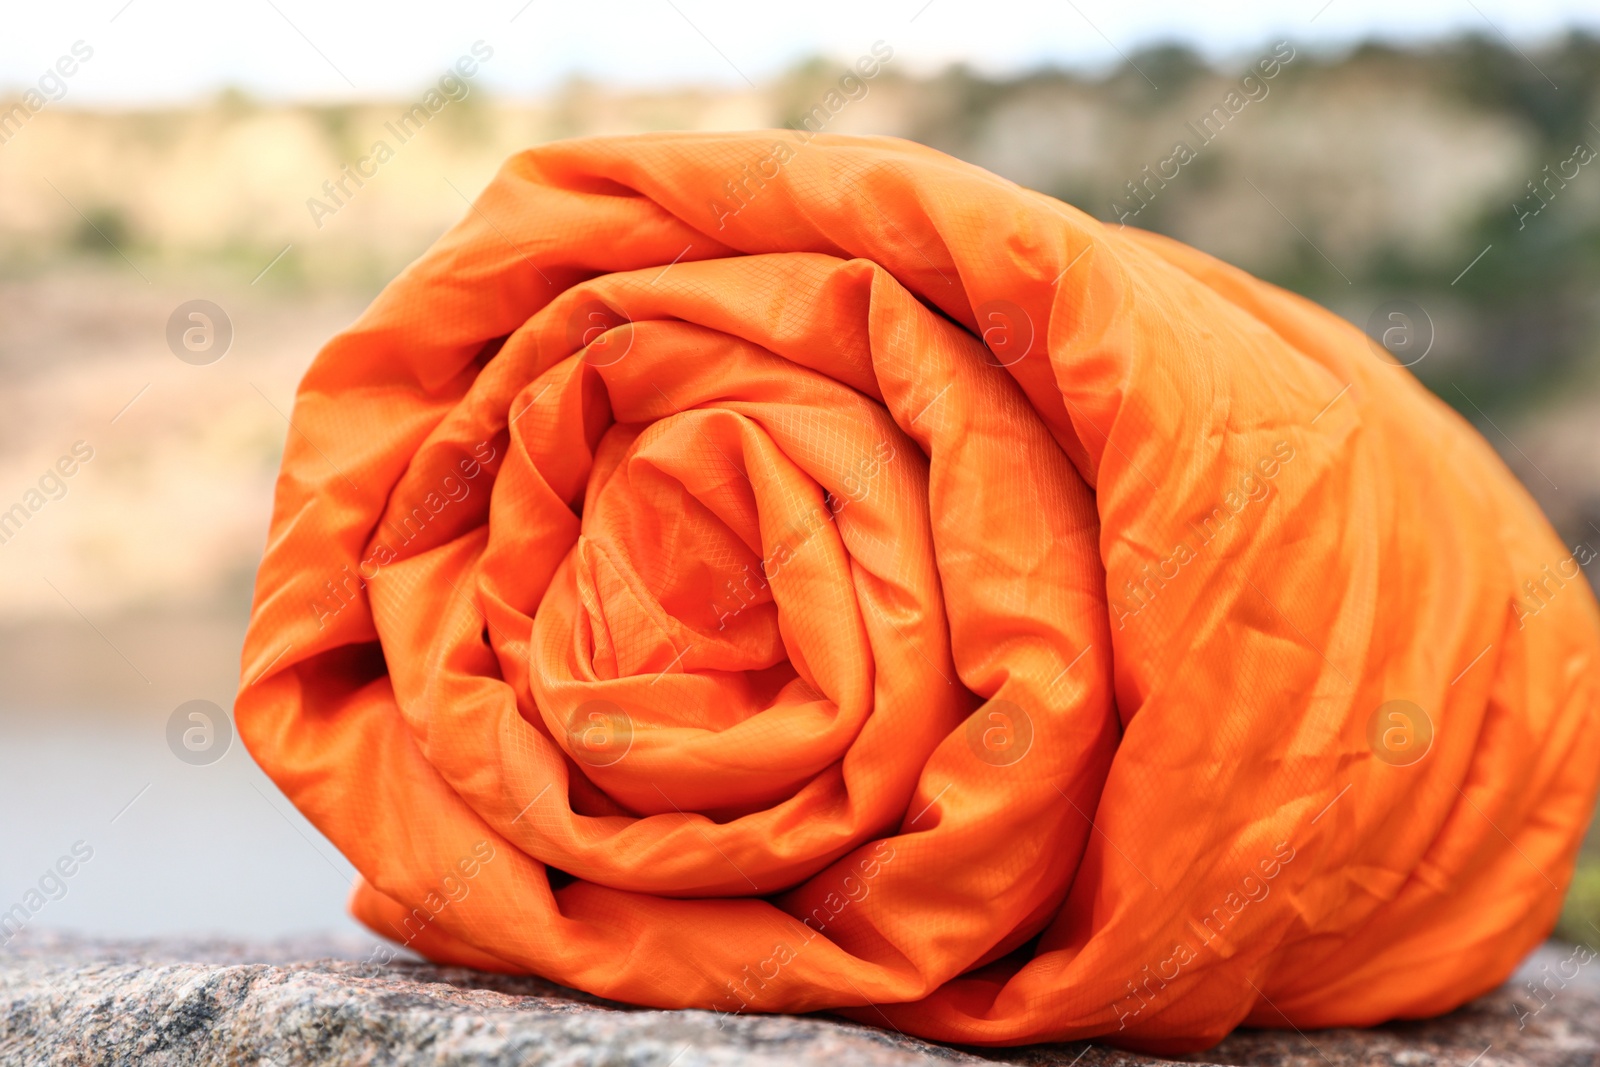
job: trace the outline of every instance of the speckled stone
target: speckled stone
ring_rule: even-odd
[[[0,1064],[169,1065],[212,1064],[276,1067],[322,1064],[473,1065],[628,1065],[632,1067],[829,1064],[838,1067],[1019,1064],[1034,1067],[1135,1067],[1172,1062],[1079,1043],[1003,1050],[960,1050],[826,1017],[749,1016],[731,1019],[707,1012],[630,1009],[532,978],[508,978],[400,959],[377,964],[365,944],[348,940],[249,944],[209,941],[112,942],[28,932],[0,951]],[[1600,1063],[1600,959],[1563,984],[1548,982],[1541,1002],[1526,983],[1568,956],[1570,947],[1550,945],[1533,958],[1511,984],[1447,1017],[1362,1031],[1241,1032],[1186,1062],[1341,1067],[1357,1065],[1515,1067],[1562,1067]]]

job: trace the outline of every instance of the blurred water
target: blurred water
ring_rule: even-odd
[[[149,712],[126,715],[55,711],[0,713],[0,904],[3,913],[45,881],[44,903],[28,921],[35,929],[67,928],[114,937],[209,933],[255,938],[311,933],[353,933],[361,930],[343,911],[354,869],[287,801],[256,766],[235,736],[225,755],[211,765],[191,766],[175,758],[166,741],[166,716]],[[60,882],[46,875],[81,840],[93,856]]]

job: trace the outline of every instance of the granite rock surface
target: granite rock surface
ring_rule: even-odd
[[[26,932],[0,951],[0,1064],[169,1065],[212,1064],[283,1067],[311,1064],[484,1065],[628,1065],[632,1067],[706,1067],[710,1065],[875,1067],[1027,1065],[1034,1067],[1137,1067],[1173,1062],[1080,1043],[1001,1050],[957,1049],[829,1017],[748,1016],[728,1019],[709,1012],[642,1010],[615,1004],[532,978],[509,978],[378,955],[355,940],[248,944],[212,941],[109,941]],[[1338,1067],[1365,1065],[1491,1067],[1562,1067],[1600,1063],[1600,959],[1574,968],[1570,947],[1551,943],[1534,956],[1508,985],[1441,1019],[1393,1024],[1366,1031],[1240,1031],[1209,1051],[1184,1058],[1195,1063]]]

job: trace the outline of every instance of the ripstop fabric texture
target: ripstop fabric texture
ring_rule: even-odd
[[[1309,1028],[1441,1013],[1494,986],[1552,929],[1597,792],[1596,606],[1578,565],[1484,439],[1335,315],[1171,240],[1115,226],[930,149],[897,140],[777,132],[608,138],[549,144],[510,158],[463,219],[318,355],[298,391],[244,655],[236,725],[258,763],[361,872],[351,908],[373,930],[439,961],[532,974],[635,1004],[737,1013],[828,1009],[929,1038],[985,1046],[1088,1037],[1155,1051],[1204,1048],[1240,1024]]]

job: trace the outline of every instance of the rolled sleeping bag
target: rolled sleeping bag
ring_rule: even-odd
[[[543,977],[628,1004],[734,1013],[828,1011],[942,1041],[988,1046],[1089,1038],[1154,1052],[1205,1048],[1237,1026],[1357,1026],[1446,1011],[1495,986],[1551,931],[1596,797],[1596,611],[1580,563],[1473,429],[1337,316],[1176,242],[1092,217],[941,153],[902,140],[777,132],[597,138],[546,145],[511,157],[462,219],[317,356],[298,390],[243,659],[237,728],[260,766],[360,872],[350,907],[373,930],[436,961]]]

